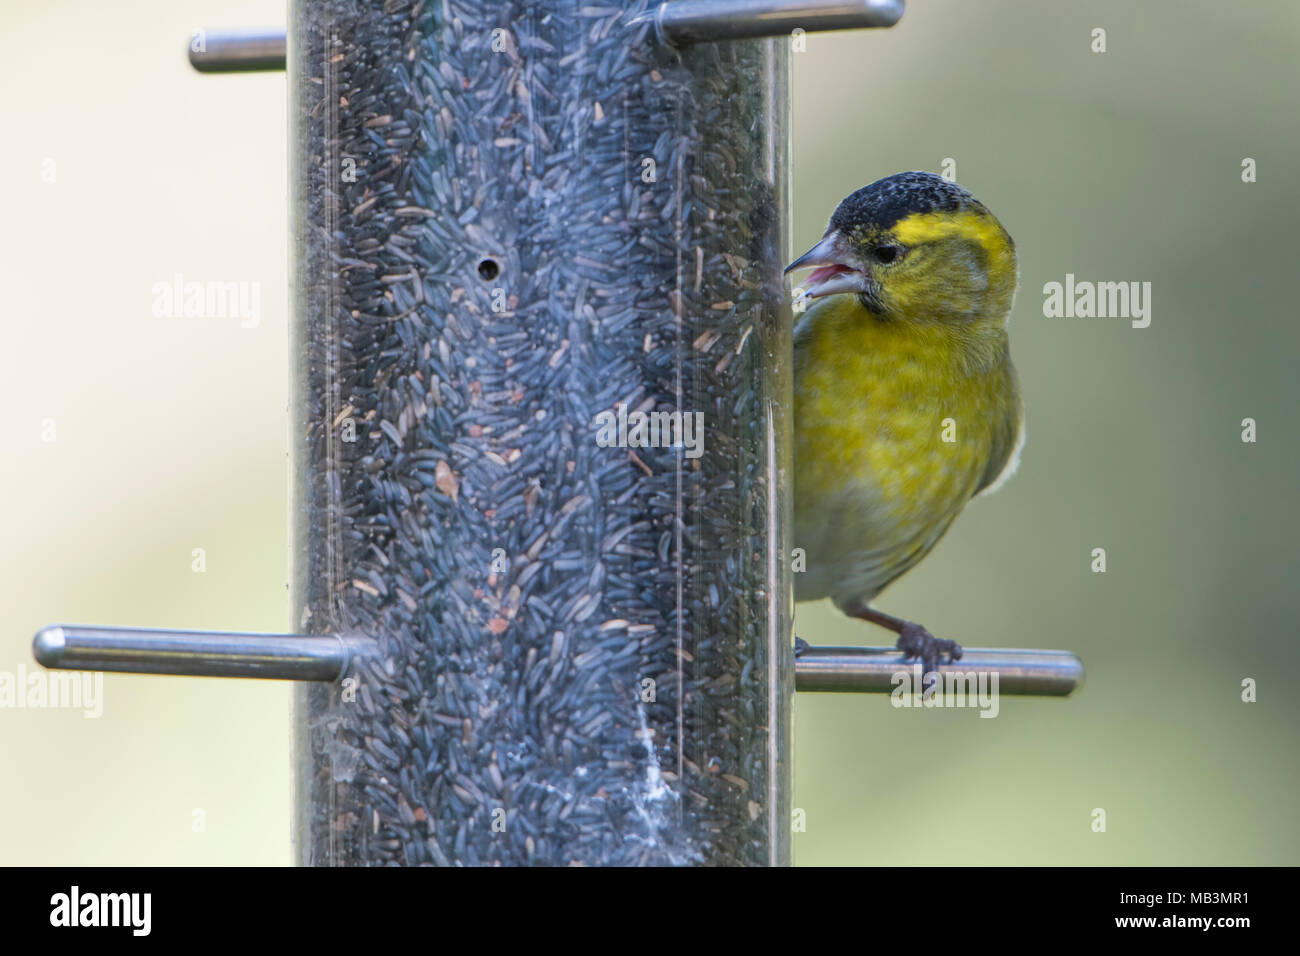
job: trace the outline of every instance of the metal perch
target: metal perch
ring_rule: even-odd
[[[863,0],[841,3],[826,3],[815,0],[768,0],[759,3],[748,0],[678,0],[661,4],[639,16],[654,23],[657,36],[666,44],[680,46],[703,42],[782,36],[801,29],[804,33],[892,26],[902,17],[905,0]],[[211,73],[281,71],[286,67],[286,31],[282,28],[206,31],[201,50],[191,45],[190,62],[197,71]]]
[[[374,642],[359,638],[159,630],[55,625],[44,628],[34,637],[33,652],[38,662],[50,668],[215,677],[234,677],[331,682],[344,676],[353,660],[375,650]],[[961,661],[940,667],[940,672],[997,672],[1000,694],[1066,697],[1083,684],[1083,664],[1069,651],[966,648]],[[908,668],[895,648],[812,646],[795,661],[796,690],[807,692],[891,693],[895,674]]]

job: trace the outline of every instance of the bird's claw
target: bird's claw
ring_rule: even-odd
[[[936,672],[943,656],[947,655],[947,664],[961,659],[963,652],[959,644],[951,640],[937,638],[920,625],[908,623],[900,633],[896,648],[904,653],[904,660],[918,659],[922,662],[924,675]]]

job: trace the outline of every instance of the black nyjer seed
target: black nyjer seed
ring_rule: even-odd
[[[297,294],[294,339],[295,628],[371,636],[380,650],[342,682],[298,691],[298,852],[301,863],[344,865],[780,864],[789,858],[789,543],[781,537],[789,387],[789,316],[783,312],[786,46],[781,41],[702,45],[680,53],[657,47],[649,26],[629,24],[646,3],[298,0],[293,5]],[[702,415],[701,441],[597,443],[598,415],[622,412]]]

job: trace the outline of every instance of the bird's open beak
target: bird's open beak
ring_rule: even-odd
[[[784,274],[800,269],[809,268],[814,269],[800,286],[805,297],[812,298],[841,293],[859,293],[867,290],[871,281],[857,256],[853,252],[847,240],[843,238],[838,230],[829,232],[813,248],[786,267]]]

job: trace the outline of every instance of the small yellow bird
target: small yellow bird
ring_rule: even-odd
[[[1023,406],[1006,330],[1018,280],[1014,241],[990,211],[961,186],[926,172],[905,172],[884,178],[851,194],[837,206],[823,239],[785,271],[816,267],[801,286],[805,299],[817,299],[795,326],[795,545],[806,552],[806,572],[795,575],[797,601],[830,597],[844,613],[894,630],[905,658],[920,658],[927,674],[935,671],[943,655],[959,660],[961,646],[936,638],[920,625],[874,610],[869,602],[931,551],[972,496],[998,488],[1015,471],[1024,439]]]

